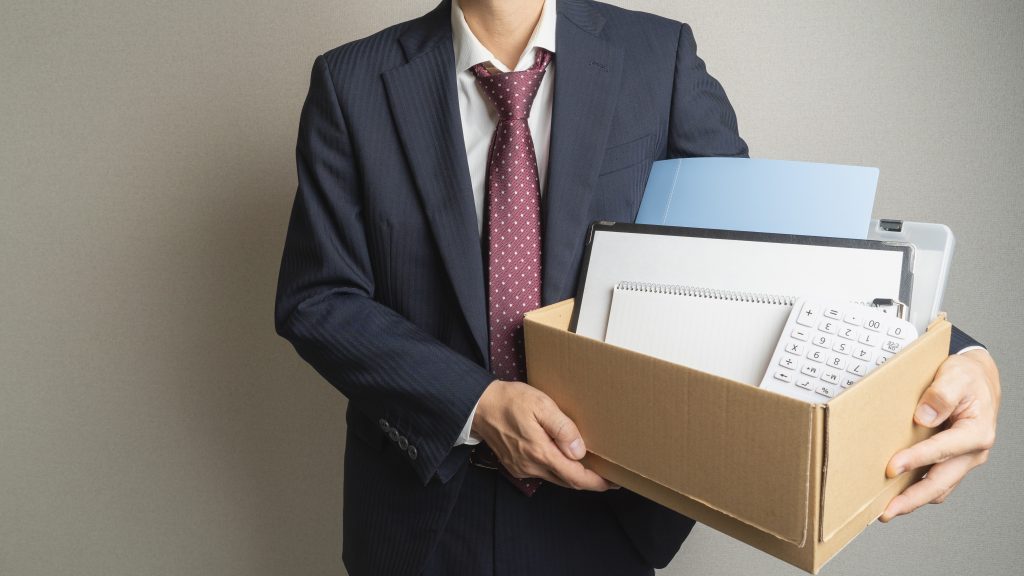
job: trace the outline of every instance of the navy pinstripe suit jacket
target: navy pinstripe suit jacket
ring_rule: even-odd
[[[352,574],[417,574],[443,527],[460,488],[467,463],[467,447],[451,447],[483,390],[493,378],[488,369],[485,270],[459,117],[448,0],[429,14],[333,50],[316,59],[300,123],[297,147],[298,186],[281,265],[276,312],[277,332],[292,342],[300,355],[349,399],[345,475],[344,558]],[[735,115],[719,83],[706,73],[688,25],[585,0],[558,1],[557,64],[548,184],[543,204],[543,304],[550,304],[573,296],[587,225],[595,220],[633,221],[653,160],[683,156],[744,156],[748,148],[738,134]],[[689,531],[693,522],[623,490],[607,496],[631,540],[653,566],[667,564]]]

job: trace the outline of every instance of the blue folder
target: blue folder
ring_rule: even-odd
[[[862,239],[867,238],[879,172],[877,168],[775,160],[732,158],[688,158],[659,161],[654,163],[636,220],[640,224],[657,224],[703,228]]]

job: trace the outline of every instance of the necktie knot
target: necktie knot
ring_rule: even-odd
[[[500,121],[527,119],[535,97],[547,67],[552,58],[552,54],[546,50],[538,49],[535,64],[526,70],[492,74],[484,64],[477,64],[472,68],[478,83],[498,114]]]

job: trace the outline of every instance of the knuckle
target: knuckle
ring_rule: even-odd
[[[557,406],[551,398],[537,390],[538,393],[533,396],[534,407],[541,412],[548,413],[553,410],[557,410]]]
[[[525,463],[518,467],[519,478],[525,478],[538,477],[542,472],[542,468],[531,463]]]
[[[563,433],[566,431],[567,427],[572,422],[563,414],[560,413],[556,416],[553,417],[552,428],[555,432],[553,436],[556,438],[561,438]]]
[[[937,408],[944,409],[952,408],[957,402],[956,394],[951,390],[949,386],[941,386],[933,389],[931,396],[931,401],[935,404]]]
[[[981,445],[981,449],[986,453],[985,456],[987,460],[987,452],[993,448],[995,444],[996,439],[996,435],[994,430],[988,430],[984,435],[982,439]]]
[[[545,455],[544,451],[534,444],[532,444],[524,448],[523,455],[530,463],[539,462],[543,462],[545,459]]]

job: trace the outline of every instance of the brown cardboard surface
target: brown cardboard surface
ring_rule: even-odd
[[[584,459],[584,465],[606,478],[647,498],[658,502],[665,506],[716,530],[746,543],[794,565],[811,567],[813,563],[815,549],[813,545],[800,546],[786,541],[734,518],[702,503],[689,498],[667,487],[639,476],[628,470],[592,454],[588,454]],[[813,514],[806,517],[809,524],[814,522],[815,518]]]
[[[918,477],[916,472],[888,481],[883,474],[890,455],[930,433],[911,424],[916,402],[948,351],[950,324],[941,318],[922,337],[852,389],[826,405],[813,405],[569,333],[572,300],[526,314],[526,336],[529,383],[548,393],[578,425],[590,451],[584,462],[608,479],[805,570],[816,572],[883,511],[889,500]]]
[[[530,383],[548,393],[580,429],[591,451],[609,461],[787,541],[800,545],[810,536],[806,513],[811,491],[811,468],[814,407],[793,399],[660,360],[566,332],[571,302],[551,311],[530,314],[531,332],[527,345]]]
[[[913,416],[919,397],[930,384],[938,367],[948,354],[951,326],[947,321],[933,323],[928,331],[885,365],[828,404],[826,422],[827,448],[821,540],[828,540],[843,526],[871,504],[894,480],[886,479],[885,470],[889,458],[899,450],[934,434],[936,430],[914,425]],[[875,517],[884,511],[884,503],[875,511]]]

